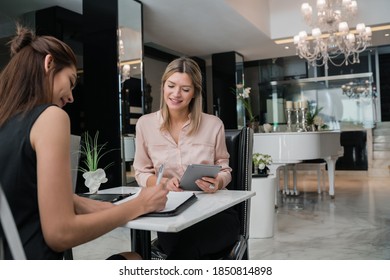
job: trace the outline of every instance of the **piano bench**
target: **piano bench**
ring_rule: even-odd
[[[292,170],[293,172],[293,181],[296,185],[296,171],[299,170],[310,170],[317,171],[317,192],[320,194],[323,189],[324,191],[325,187],[325,180],[326,162],[302,162],[300,163],[294,164],[290,164],[286,166],[288,172],[288,170]],[[294,187],[294,192],[297,193],[297,189],[295,184]]]

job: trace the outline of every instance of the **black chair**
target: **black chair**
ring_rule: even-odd
[[[246,127],[240,130],[236,129],[229,129],[225,130],[225,136],[227,149],[230,155],[230,159],[229,163],[232,169],[232,180],[227,187],[230,191],[239,190],[251,190],[252,163],[253,141],[253,130]],[[235,206],[237,209],[239,215],[240,225],[240,235],[234,246],[225,250],[220,254],[213,256],[208,256],[211,258],[233,260],[248,259],[249,220],[250,216],[250,200],[247,200]],[[157,238],[152,241],[152,259],[165,259],[166,255],[162,251],[158,244],[158,240]]]

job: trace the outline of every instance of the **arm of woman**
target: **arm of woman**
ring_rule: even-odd
[[[136,146],[134,159],[133,166],[135,170],[135,178],[137,182],[141,186],[146,186],[155,185],[157,179],[154,168],[152,160],[151,160],[146,147],[147,142],[144,136],[143,129],[144,131],[144,124],[142,116],[138,121],[136,125],[136,136],[135,138]]]
[[[76,214],[71,180],[70,159],[70,123],[68,115],[60,108],[51,106],[40,115],[33,126],[30,133],[30,140],[33,148],[36,152],[37,162],[38,200],[42,231],[47,244],[55,251],[62,251],[94,239],[135,218],[148,212],[161,210],[165,206],[167,191],[160,186],[153,188],[148,192],[144,192],[134,199],[122,204],[89,214],[80,215]]]
[[[217,191],[226,187],[230,183],[231,179],[231,173],[232,169],[229,166],[229,154],[227,151],[225,136],[224,127],[221,121],[218,130],[215,135],[214,160],[214,164],[222,167],[221,170],[215,178],[208,177],[204,177],[200,180],[197,180],[196,183],[204,192],[213,193]],[[215,129],[215,126],[212,128]]]
[[[104,202],[82,197],[76,194],[73,194],[73,199],[74,207],[76,214],[85,214],[92,213],[104,210],[115,206],[112,203],[108,202]]]

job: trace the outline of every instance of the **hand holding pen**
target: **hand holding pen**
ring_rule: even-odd
[[[183,191],[179,186],[179,180],[176,178],[174,177],[170,179],[165,181],[164,184],[164,188],[168,189],[170,191]],[[164,164],[162,164],[159,169],[157,176],[156,186],[157,185],[159,185],[161,181],[163,175],[164,169]]]

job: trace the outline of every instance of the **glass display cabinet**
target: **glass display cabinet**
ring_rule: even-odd
[[[374,127],[376,120],[375,104],[374,100],[375,94],[375,88],[373,85],[373,73],[362,73],[360,74],[354,74],[322,77],[283,81],[277,81],[261,84],[259,85],[260,93],[261,110],[266,122],[273,124],[275,130],[281,130],[281,126],[290,122],[296,122],[294,113],[289,117],[287,113],[289,109],[294,110],[298,106],[307,106],[307,110],[319,110],[318,114],[329,129],[336,129],[347,130],[351,128],[362,129]]]

